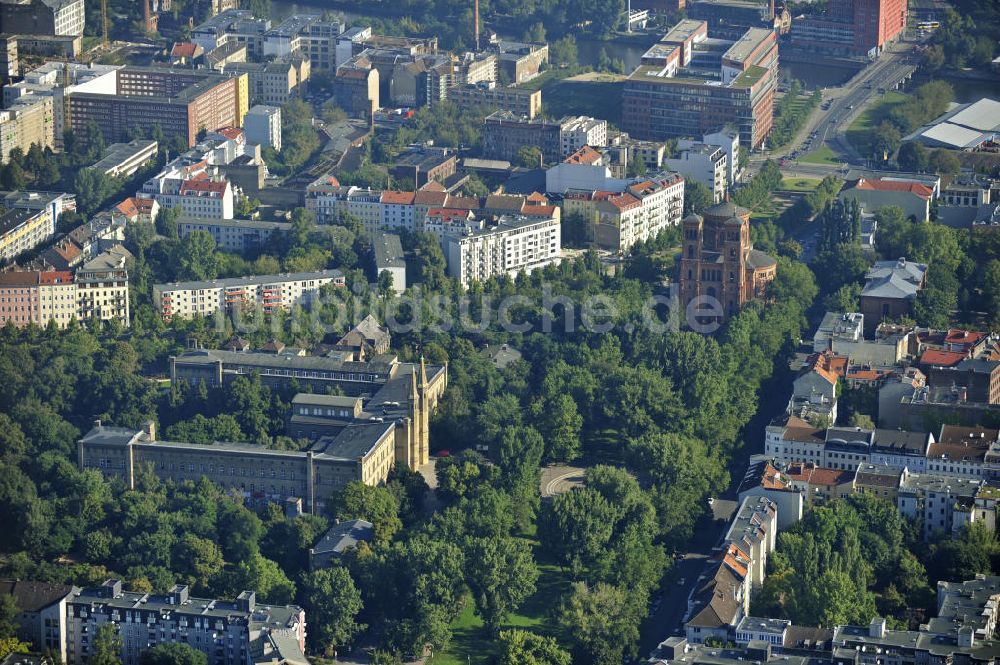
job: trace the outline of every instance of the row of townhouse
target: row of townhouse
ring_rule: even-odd
[[[741,499],[737,510],[721,542],[688,598],[685,616],[685,630],[687,642],[698,645],[710,639],[726,640],[728,635],[749,614],[751,595],[760,589],[766,574],[768,556],[774,551],[778,529],[779,507],[775,502],[765,496],[748,496]]]
[[[965,526],[977,523],[992,531],[996,529],[996,511],[1000,488],[995,479],[962,478],[929,472],[913,472],[905,466],[859,462],[846,469],[825,467],[812,462],[782,462],[763,456],[755,456],[738,491],[739,498],[762,497],[774,502],[779,510],[779,528],[786,528],[801,519],[805,505],[846,498],[854,494],[872,494],[896,506],[901,515],[919,522],[923,538],[928,540],[940,532],[955,538]]]
[[[45,326],[52,323],[63,329],[73,321],[117,321],[127,327],[130,321],[128,271],[132,256],[123,246],[117,245],[79,266],[75,271],[13,271],[0,274],[0,326],[10,323],[18,327],[30,325]]]
[[[1000,641],[995,639],[999,613],[1000,577],[978,575],[973,579],[957,582],[940,581],[937,585],[936,615],[921,623],[916,630],[896,630],[888,628],[886,619],[877,615],[866,625],[800,626],[783,619],[764,617],[745,617],[721,639],[727,646],[699,644],[681,636],[671,636],[659,644],[646,662],[652,665],[740,665],[753,662],[757,665],[943,665],[947,663],[960,663],[964,665],[993,665],[1000,657]]]
[[[916,473],[927,472],[943,476],[978,479],[1000,477],[1000,429],[943,425],[937,437],[930,433],[878,428],[874,430],[846,427],[817,428],[795,416],[784,416],[765,428],[765,456],[784,462],[810,462],[826,468],[848,470],[862,463],[905,467]]]
[[[212,280],[157,284],[153,287],[154,305],[164,319],[168,321],[176,317],[211,316],[219,312],[230,314],[242,313],[259,309],[265,313],[289,310],[296,306],[307,306],[319,300],[321,288],[331,284],[338,287],[345,286],[344,274],[337,269],[320,271]]]
[[[528,215],[551,216],[558,214],[557,210],[543,194],[533,194],[528,196],[493,194],[483,197],[459,196],[446,191],[436,183],[430,183],[415,191],[380,190],[341,185],[334,176],[324,176],[306,187],[305,207],[314,213],[320,223],[334,223],[343,215],[349,215],[359,220],[370,235],[374,236],[381,232],[399,230],[422,231],[428,211],[435,209],[462,210],[479,215],[522,214]]]
[[[257,605],[255,591],[244,591],[232,600],[191,597],[187,586],[177,584],[165,594],[126,591],[120,580],[108,580],[96,587],[86,588],[27,580],[0,580],[0,593],[13,599],[20,612],[17,618],[17,635],[35,651],[51,653],[60,662],[81,665],[93,657],[96,632],[103,626],[112,625],[120,640],[120,658],[122,665],[138,665],[145,651],[160,644],[186,644],[205,654],[210,665],[247,665],[271,662],[305,663],[305,611],[296,605]]]

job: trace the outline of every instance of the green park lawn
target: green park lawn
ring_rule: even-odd
[[[779,189],[783,190],[798,191],[806,192],[815,190],[821,181],[819,178],[784,178]]]
[[[803,163],[829,165],[840,165],[843,161],[838,159],[836,154],[828,145],[823,145],[798,158],[798,161]]]
[[[892,108],[906,100],[908,96],[902,93],[894,91],[889,91],[877,102],[871,105],[852,122],[846,132],[846,137],[860,154],[865,155],[871,154],[871,131],[879,125],[892,109]]]
[[[564,596],[570,585],[569,576],[553,564],[538,563],[540,575],[536,585],[536,592],[522,604],[518,611],[509,617],[504,628],[520,628],[557,638],[561,637],[552,614],[559,599]],[[464,609],[452,625],[453,637],[446,650],[435,654],[429,665],[487,665],[497,653],[497,646],[494,639],[484,631],[482,619],[475,612],[475,603],[471,597],[467,597]],[[538,543],[531,541],[536,549],[535,558],[539,561]]]

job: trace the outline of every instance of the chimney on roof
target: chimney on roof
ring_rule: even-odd
[[[905,268],[906,262],[906,258],[901,256],[898,260],[898,264],[897,264],[899,268]]]
[[[102,429],[102,423],[101,419],[95,419],[94,423],[94,427],[98,429]]]

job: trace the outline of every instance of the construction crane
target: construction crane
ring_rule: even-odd
[[[106,49],[109,45],[108,22],[107,0],[101,0],[102,21],[103,33],[103,43]]]

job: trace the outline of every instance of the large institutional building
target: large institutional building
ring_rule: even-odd
[[[795,21],[791,35],[792,42],[797,46],[829,53],[844,55],[859,55],[873,57],[881,53],[886,45],[901,36],[906,26],[908,0],[833,0],[828,3],[826,12]]]
[[[753,149],[760,147],[772,128],[774,96],[777,88],[778,62],[778,47],[774,31],[761,28],[749,28],[737,42],[710,37],[705,21],[683,20],[643,55],[641,63],[627,79],[623,93],[622,128],[636,138],[647,140],[663,140],[674,137],[699,136],[730,124],[738,126],[741,143]]]
[[[106,475],[120,477],[132,488],[138,468],[145,465],[162,478],[191,481],[204,477],[222,486],[239,490],[248,502],[300,502],[308,512],[321,511],[330,495],[353,480],[374,486],[384,482],[397,461],[415,469],[429,460],[429,419],[447,384],[447,367],[400,362],[392,355],[379,355],[369,362],[357,362],[349,352],[324,357],[214,350],[196,350],[171,358],[171,380],[219,387],[237,378],[257,374],[265,384],[274,387],[295,385],[324,395],[329,388],[362,399],[363,409],[342,420],[335,435],[322,436],[304,451],[275,450],[258,445],[226,443],[204,445],[158,440],[152,421],[139,430],[105,426],[99,421],[78,443],[78,462],[82,468],[96,468]],[[308,428],[310,424],[299,419],[298,425]],[[321,423],[329,428],[328,418]]]
[[[683,233],[683,251],[678,274],[681,303],[686,307],[697,297],[715,298],[721,306],[718,316],[713,318],[720,323],[737,313],[746,302],[763,294],[766,287],[775,277],[777,265],[775,259],[753,248],[749,237],[749,219],[750,211],[727,201],[705,210],[703,215],[690,215],[682,221]]]

